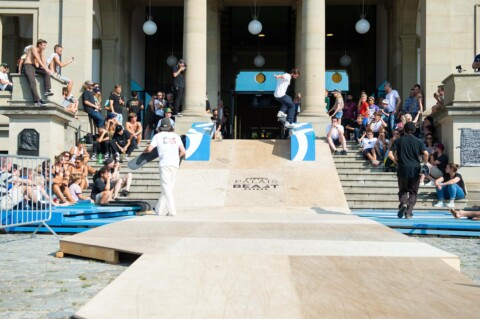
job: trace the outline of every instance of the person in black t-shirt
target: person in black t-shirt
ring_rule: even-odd
[[[92,91],[94,86],[94,82],[87,80],[84,84],[84,91],[82,95],[83,106],[84,110],[89,116],[93,121],[97,128],[105,128],[105,120],[100,111],[100,105],[96,102]]]
[[[117,119],[119,123],[123,124],[123,108],[125,105],[124,97],[121,95],[122,91],[122,87],[120,84],[116,84],[114,88],[109,97],[109,103],[105,108],[107,111],[107,115],[113,112],[117,114]]]
[[[398,194],[400,203],[397,215],[399,219],[405,215],[405,219],[411,219],[413,215],[413,209],[417,199],[417,195],[420,181],[420,166],[419,155],[423,155],[424,164],[428,161],[428,153],[424,144],[421,140],[417,138],[413,135],[416,129],[414,122],[408,122],[404,128],[405,135],[395,141],[388,155],[391,160],[397,164],[397,175],[399,191]]]
[[[480,54],[479,54],[477,55],[476,55],[472,64],[472,68],[473,68],[475,72],[479,72],[480,70]]]
[[[116,158],[120,153],[121,157],[120,162],[124,161],[128,161],[127,156],[130,156],[131,152],[137,147],[136,140],[128,131],[124,130],[123,126],[117,125],[115,132],[112,139],[114,144],[116,148]]]
[[[437,194],[439,201],[433,207],[446,207],[452,208],[456,207],[454,203],[455,199],[461,199],[465,198],[466,194],[465,184],[461,175],[457,171],[459,166],[454,163],[448,163],[446,167],[446,174],[440,178],[436,179],[435,183]],[[444,204],[445,198],[450,200],[448,204]]]
[[[142,122],[143,116],[142,117],[142,112],[144,108],[144,105],[142,100],[138,98],[138,92],[134,91],[131,93],[132,97],[131,99],[127,101],[126,107],[128,113],[135,113],[139,122]]]
[[[179,59],[178,64],[172,67],[174,89],[175,91],[175,100],[174,111],[173,116],[182,116],[181,112],[181,108],[185,106],[185,80],[184,75],[187,67],[183,59]]]
[[[111,179],[110,171],[107,167],[102,167],[99,171],[99,175],[100,177],[95,180],[92,188],[91,197],[95,202],[95,204],[105,204],[109,202],[112,196],[113,185]]]

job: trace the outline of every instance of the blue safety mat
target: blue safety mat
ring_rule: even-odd
[[[47,223],[56,233],[76,233],[85,231],[94,227],[97,227],[135,217],[137,212],[141,210],[141,207],[136,205],[128,206],[100,206],[87,202],[81,202],[68,206],[56,206],[52,207],[52,217]],[[32,232],[36,229],[38,225],[31,225],[13,227],[7,228],[6,231],[11,232]],[[50,232],[44,226],[38,232]]]
[[[398,219],[396,210],[375,211],[367,210],[356,210],[351,212],[358,216],[368,218],[405,234],[416,235],[458,236],[463,237],[480,237],[480,222],[464,218],[456,219],[447,211],[413,211],[413,219]]]

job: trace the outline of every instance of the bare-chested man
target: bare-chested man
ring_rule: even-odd
[[[142,127],[141,123],[137,121],[137,117],[135,113],[130,113],[128,117],[128,121],[126,124],[126,129],[137,141],[137,145],[139,145],[142,139]]]
[[[54,76],[67,83],[67,100],[72,103],[75,103],[74,96],[71,94],[73,85],[73,81],[70,79],[61,75],[61,68],[62,68],[70,64],[74,61],[73,57],[69,60],[63,63],[60,59],[63,51],[63,47],[58,44],[54,46],[54,51],[47,60],[47,64],[51,72]]]
[[[46,61],[44,54],[44,49],[45,51],[47,45],[47,41],[40,38],[37,42],[36,47],[31,47],[26,56],[24,64],[25,74],[29,82],[31,91],[34,99],[35,105],[40,106],[45,106],[48,104],[42,100],[38,94],[36,87],[35,74],[39,74],[43,75],[44,79],[45,92],[45,96],[50,96],[54,93],[50,91],[51,87],[50,76],[51,73],[47,66]]]

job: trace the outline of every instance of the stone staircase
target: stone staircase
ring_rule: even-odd
[[[134,171],[129,169],[126,162],[121,164],[120,175],[123,176],[127,173],[131,172],[133,177],[129,197],[124,198],[130,200],[141,200],[149,202],[155,201],[159,198],[160,192],[160,180],[158,168],[158,159],[157,159]],[[141,154],[150,141],[148,140],[142,140],[138,148],[133,152],[128,160],[132,159]],[[102,164],[97,163],[97,161],[90,160],[89,165],[96,169],[101,169]],[[91,187],[90,187],[84,191],[84,196],[90,196],[91,191]],[[89,147],[89,152],[91,155],[91,147]],[[92,184],[91,177],[90,175],[90,184]]]
[[[348,142],[347,156],[334,156],[335,165],[349,206],[351,210],[368,209],[382,210],[387,209],[397,209],[398,205],[398,187],[396,173],[384,172],[384,166],[374,167],[362,157],[358,145],[352,142]],[[415,210],[435,210],[440,209],[445,210],[445,208],[436,208],[432,206],[437,200],[436,192],[434,187],[430,187],[420,186],[419,193]],[[467,185],[468,195],[466,200],[456,200],[456,206],[461,207],[475,205],[480,203],[480,193],[479,188],[474,185]]]

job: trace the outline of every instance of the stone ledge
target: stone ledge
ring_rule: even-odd
[[[25,75],[21,74],[12,74],[13,90],[11,97],[10,104],[17,103],[32,103],[34,102],[28,81]],[[44,81],[43,76],[39,75],[35,75],[36,83],[37,90],[41,97],[51,103],[61,106],[63,101],[62,90],[67,83],[55,77],[50,77],[52,86],[51,91],[55,94],[47,98],[42,95],[45,91],[44,86]]]
[[[0,114],[9,117],[25,117],[26,115],[30,115],[36,117],[54,117],[61,121],[65,123],[73,122],[77,122],[74,115],[63,108],[56,106],[36,107],[38,106],[26,106],[24,101],[21,106],[19,102],[13,103],[9,106],[0,106]]]

